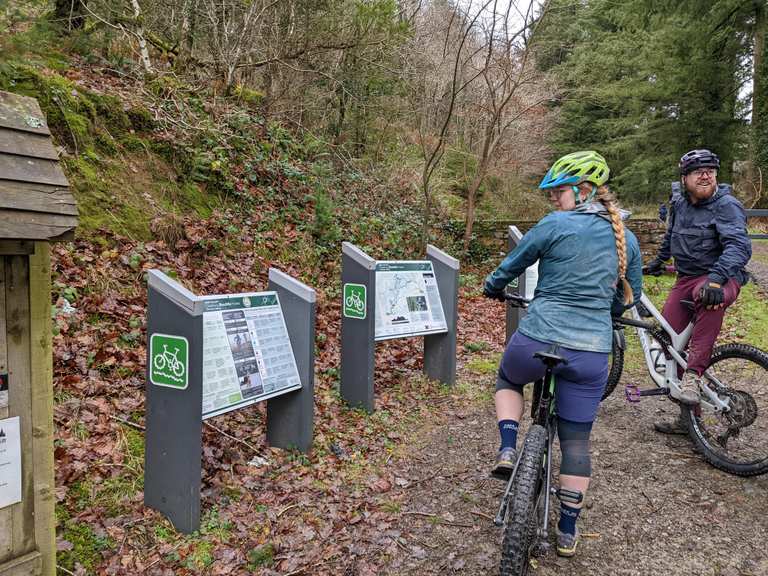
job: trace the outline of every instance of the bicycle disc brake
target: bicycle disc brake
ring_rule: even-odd
[[[746,392],[735,390],[726,390],[721,392],[730,398],[730,410],[723,415],[730,423],[729,429],[739,429],[744,428],[752,424],[756,420],[758,411],[757,405],[752,395]]]

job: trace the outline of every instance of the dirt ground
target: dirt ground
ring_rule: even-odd
[[[543,576],[566,575],[642,576],[654,574],[673,576],[768,576],[768,521],[765,514],[768,501],[768,475],[750,478],[735,477],[709,466],[694,452],[687,437],[669,437],[653,432],[652,422],[675,415],[675,406],[667,399],[647,398],[637,405],[625,402],[621,387],[601,405],[593,434],[593,479],[586,506],[578,523],[583,536],[576,558],[560,559],[552,552],[541,558],[532,574]],[[398,551],[383,573],[390,576],[417,576],[455,574],[474,576],[499,574],[501,530],[492,524],[504,484],[487,475],[499,442],[491,400],[493,375],[477,376],[460,367],[463,378],[486,390],[487,401],[447,409],[445,421],[430,425],[410,457],[394,465],[398,496],[401,502],[401,523],[395,535]],[[749,268],[758,283],[768,292],[768,242],[755,242],[756,257]],[[649,386],[648,376],[638,371],[625,373],[621,381]]]
[[[748,267],[753,279],[764,291],[768,292],[768,240],[754,240],[752,244],[753,251],[753,255]]]
[[[627,404],[620,390],[602,404],[593,433],[593,478],[587,505],[579,521],[583,536],[578,555],[572,559],[560,559],[552,552],[540,559],[535,575],[621,575],[760,576],[768,574],[765,512],[768,493],[768,477],[738,478],[717,470],[700,460],[685,437],[666,437],[652,431],[652,422],[673,413],[674,407],[670,401],[650,398],[637,405]],[[415,576],[438,574],[490,575],[499,573],[501,530],[492,523],[504,484],[487,476],[498,442],[491,401],[486,406],[466,407],[429,432],[411,459],[395,472],[403,497],[398,554],[382,575]],[[491,387],[490,377],[476,385]],[[639,381],[640,375],[630,375],[630,379]]]

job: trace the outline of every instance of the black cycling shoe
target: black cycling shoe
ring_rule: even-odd
[[[517,453],[515,448],[509,447],[499,449],[491,474],[495,478],[503,480],[508,480],[512,473],[517,459]]]

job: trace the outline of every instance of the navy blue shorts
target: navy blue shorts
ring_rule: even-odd
[[[556,377],[556,402],[558,417],[574,422],[593,422],[607,382],[608,372],[608,353],[602,353],[576,350],[560,346],[559,354],[568,360],[568,364],[558,365],[554,370]],[[535,352],[546,351],[550,348],[550,344],[533,339],[519,332],[515,332],[508,343],[500,364],[496,389],[515,389],[519,391],[523,385],[533,382],[543,377],[546,367],[539,359],[532,357]]]

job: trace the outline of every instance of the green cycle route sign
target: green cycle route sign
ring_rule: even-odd
[[[186,337],[154,333],[150,337],[149,364],[150,382],[155,385],[175,388],[181,390],[188,388],[189,360],[189,345]]]
[[[343,291],[343,316],[355,319],[366,319],[366,314],[367,303],[366,296],[366,286],[361,284],[345,283]]]

